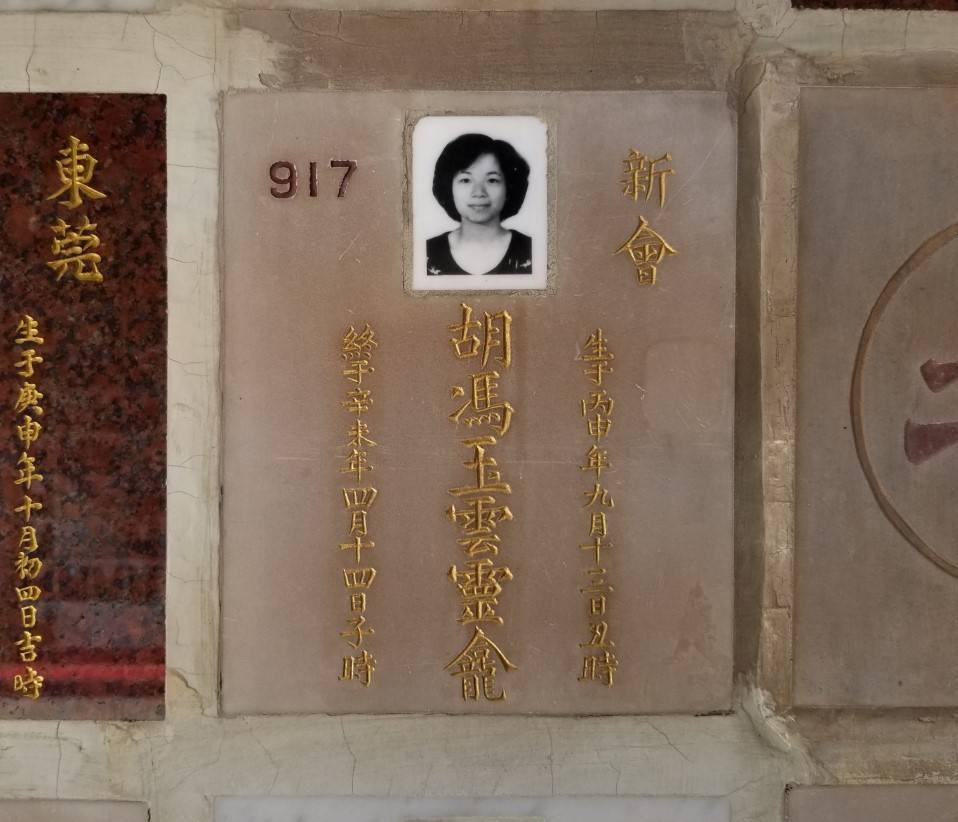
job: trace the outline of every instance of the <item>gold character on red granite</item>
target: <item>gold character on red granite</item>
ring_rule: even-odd
[[[376,666],[374,657],[365,649],[359,656],[349,656],[343,657],[343,671],[339,678],[342,681],[352,681],[357,680],[361,683],[363,687],[367,687],[371,684],[372,676]]]
[[[371,628],[366,628],[367,621],[364,616],[359,616],[348,619],[347,624],[351,625],[351,630],[340,632],[339,636],[347,640],[347,642],[352,648],[357,649],[361,647],[366,636],[375,634],[375,629]]]
[[[341,473],[353,474],[357,482],[361,481],[363,473],[372,471],[374,467],[368,463],[368,452],[353,448],[345,459],[345,464],[340,470]]]
[[[378,490],[374,487],[361,487],[359,488],[343,488],[342,491],[344,498],[346,510],[363,510],[368,511],[378,495]]]
[[[346,588],[350,590],[357,590],[361,589],[368,590],[371,586],[377,573],[375,568],[371,567],[360,567],[360,568],[343,569],[344,580]]]
[[[16,373],[21,377],[28,378],[34,376],[34,364],[42,363],[44,361],[43,357],[38,355],[35,349],[32,348],[23,350],[21,354],[22,359],[15,363],[15,367],[22,369]]]
[[[350,595],[350,611],[353,613],[366,613],[367,597],[365,592],[358,592]]]
[[[357,332],[351,324],[347,330],[342,341],[341,350],[343,358],[349,360],[368,359],[374,349],[378,347],[378,342],[375,337],[375,332],[367,323],[362,331]]]
[[[23,552],[18,552],[15,564],[15,569],[21,581],[26,580],[34,581],[40,573],[43,567],[42,561],[36,557],[31,557]]]
[[[492,351],[499,349],[496,358],[505,368],[509,368],[512,362],[511,315],[504,310],[494,314],[484,313],[484,323],[472,319],[472,307],[462,302],[462,323],[449,326],[448,330],[458,333],[456,337],[450,338],[455,356],[459,359],[466,359],[479,356],[481,351],[481,364],[483,368],[487,365]],[[483,329],[483,339],[481,343],[477,336],[471,332],[476,329]]]
[[[38,674],[36,670],[26,665],[25,675],[15,675],[13,685],[15,693],[19,693],[28,698],[35,700],[39,698],[43,687],[44,677]]]
[[[375,372],[375,368],[371,366],[368,359],[355,359],[349,361],[342,371],[343,376],[348,380],[360,386],[364,376]]]
[[[590,638],[588,642],[580,643],[580,647],[614,647],[615,643],[608,639],[609,623],[602,621],[590,624]]]
[[[40,392],[35,384],[29,382],[25,382],[20,386],[18,396],[15,405],[15,413],[20,414],[28,410],[38,416],[43,415],[43,408],[39,405],[40,401],[44,398],[44,394]]]
[[[511,510],[506,506],[496,506],[496,499],[491,496],[482,496],[468,500],[464,506],[458,509],[453,504],[446,512],[451,521],[460,525],[468,537],[490,536],[500,521],[510,521],[514,518]]]
[[[22,628],[31,629],[36,626],[37,607],[31,605],[21,605],[20,607]]]
[[[42,636],[32,634],[28,631],[24,631],[21,639],[17,640],[15,644],[19,649],[19,655],[22,662],[34,662],[37,658],[37,644],[42,643]]]
[[[583,507],[587,508],[597,504],[603,507],[614,508],[614,499],[611,495],[610,491],[596,482],[590,491],[586,491],[583,495],[587,497],[588,501]]]
[[[23,502],[22,504],[14,509],[15,513],[23,513],[24,521],[29,522],[33,511],[38,511],[43,509],[43,504],[34,500],[29,495],[24,495]]]
[[[370,390],[355,389],[350,391],[346,394],[347,399],[342,402],[343,407],[349,411],[358,415],[368,411],[373,401]]]
[[[666,256],[674,255],[678,252],[658,233],[651,228],[645,218],[640,216],[638,225],[632,234],[613,254],[616,255],[625,252],[629,254],[635,268],[638,284],[643,285],[655,285],[657,275],[657,267]]]
[[[102,283],[103,277],[97,266],[102,260],[100,255],[92,250],[98,248],[100,244],[99,236],[93,233],[97,228],[97,224],[90,222],[84,215],[80,224],[73,226],[60,219],[51,227],[54,235],[51,245],[51,251],[57,258],[46,263],[57,275],[56,279],[58,283],[68,271],[76,281],[83,283]]]
[[[593,444],[586,455],[586,463],[580,467],[580,470],[587,471],[595,471],[597,480],[601,475],[602,471],[611,468],[608,451]]]
[[[375,446],[378,444],[367,436],[369,432],[369,428],[367,424],[358,418],[351,426],[347,433],[349,437],[347,445],[357,449],[367,446]]]
[[[18,477],[13,481],[17,485],[26,485],[27,489],[31,488],[33,482],[43,481],[43,475],[36,472],[36,458],[31,456],[24,452],[21,455],[17,463],[18,469]]]
[[[614,546],[609,542],[604,542],[602,536],[596,536],[591,542],[582,544],[579,546],[581,550],[593,552],[596,564],[601,562],[602,551],[611,549]]]
[[[31,344],[42,345],[45,339],[39,335],[39,324],[31,315],[23,315],[19,321],[16,332],[18,336],[15,340],[16,345]]]
[[[664,206],[666,199],[666,183],[667,177],[676,173],[670,168],[657,168],[657,166],[671,162],[671,155],[667,153],[656,159],[652,159],[636,149],[632,149],[624,162],[623,193],[637,202],[640,195],[645,195],[645,201],[650,200],[654,190],[658,190],[660,208]]]
[[[34,602],[39,600],[43,593],[41,587],[34,585],[30,585],[23,587],[16,587],[15,590],[19,602]]]
[[[37,535],[35,527],[29,525],[21,527],[21,534],[18,545],[18,550],[28,553],[32,553],[38,549],[38,544]]]
[[[505,690],[496,690],[496,678],[500,664],[506,670],[514,670],[518,668],[510,661],[499,647],[481,628],[477,626],[471,639],[463,649],[445,668],[450,674],[461,678],[463,700],[477,701],[482,698],[488,701],[500,701],[506,698]]]
[[[618,667],[618,660],[612,651],[605,650],[602,654],[583,657],[583,674],[579,677],[579,681],[599,681],[608,687],[614,687],[614,677]]]
[[[606,537],[608,533],[607,520],[605,512],[593,512],[591,515],[590,536]]]
[[[23,422],[16,426],[17,436],[19,440],[23,445],[25,449],[29,450],[33,443],[38,442],[42,429],[42,425],[27,414],[23,418]]]
[[[462,420],[470,429],[475,425],[488,424],[501,438],[508,432],[514,412],[512,405],[506,401],[496,402],[499,398],[497,393],[499,374],[496,370],[470,375],[472,383],[469,399],[448,417],[458,424]],[[456,398],[466,396],[466,390],[460,386],[453,386],[452,397]]]
[[[69,145],[57,152],[63,159],[56,159],[57,173],[62,186],[46,198],[49,200],[55,199],[65,193],[69,192],[68,198],[58,202],[71,210],[81,206],[84,197],[94,200],[103,198],[107,196],[90,185],[98,161],[89,152],[89,145],[71,134],[69,138]]]

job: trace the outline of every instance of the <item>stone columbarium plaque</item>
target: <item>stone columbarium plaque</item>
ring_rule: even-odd
[[[729,805],[726,799],[625,798],[447,799],[405,799],[392,797],[387,799],[363,798],[266,798],[224,798],[215,800],[215,822],[322,822],[333,819],[349,819],[355,822],[578,822],[586,818],[600,818],[608,822],[729,822]]]
[[[159,719],[164,713],[166,462],[166,189],[165,99],[162,95],[0,94],[0,350],[0,426],[4,445],[0,451],[0,542],[4,547],[0,581],[0,717],[122,720]]]
[[[799,255],[796,630],[795,701],[804,706],[955,706],[958,655],[950,636],[958,614],[958,415],[958,279],[958,188],[952,136],[958,125],[958,94],[954,90],[902,89],[807,89],[801,99],[800,251]]]
[[[881,786],[827,787],[801,787],[790,790],[787,799],[789,822],[900,822],[903,818],[915,822],[954,822],[958,800],[958,786],[928,785],[887,785]]]
[[[732,554],[732,408],[736,127],[724,95],[704,93],[326,93],[229,96],[225,103],[225,393],[223,705],[226,712],[468,712],[578,714],[701,712],[729,708],[731,680]]]

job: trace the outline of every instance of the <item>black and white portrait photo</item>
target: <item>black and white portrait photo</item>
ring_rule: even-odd
[[[418,121],[412,135],[412,199],[413,269],[412,286],[414,290],[501,290],[542,289],[546,287],[548,235],[547,126],[541,119],[528,116],[426,116]]]

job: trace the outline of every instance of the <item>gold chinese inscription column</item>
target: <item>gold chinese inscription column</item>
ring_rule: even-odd
[[[39,485],[35,490],[34,484],[43,482],[44,477],[39,471],[34,448],[40,439],[43,427],[39,419],[45,413],[41,404],[45,396],[38,388],[39,374],[44,358],[39,352],[45,341],[41,335],[38,322],[31,315],[22,315],[17,326],[14,341],[18,349],[18,358],[13,367],[20,382],[14,407],[15,416],[16,448],[20,453],[16,463],[17,473],[13,481],[18,490],[18,505],[13,509],[17,522],[18,535],[14,565],[17,582],[15,588],[21,633],[15,643],[19,660],[25,664],[23,671],[14,675],[12,684],[14,692],[33,700],[39,699],[45,677],[39,673],[38,648],[44,637],[34,632],[38,625],[38,604],[43,592],[36,581],[43,569],[37,532],[37,519],[44,506],[38,498]]]
[[[612,688],[619,662],[613,650],[615,644],[610,631],[610,601],[614,588],[609,582],[608,558],[613,546],[610,537],[610,514],[615,504],[611,494],[603,484],[603,473],[612,468],[610,457],[604,443],[612,428],[615,401],[605,388],[606,377],[614,371],[613,363],[615,357],[601,328],[597,328],[588,336],[579,359],[586,363],[583,373],[591,384],[589,392],[581,401],[581,412],[591,444],[579,469],[589,477],[591,487],[584,493],[588,522],[588,541],[579,545],[580,550],[586,552],[590,561],[584,570],[585,582],[579,590],[587,599],[588,639],[579,645],[584,651],[580,682],[598,682]]]
[[[496,611],[504,583],[513,580],[512,570],[501,562],[502,541],[498,531],[499,524],[513,520],[513,514],[508,506],[499,504],[499,495],[510,495],[513,489],[503,478],[497,462],[492,453],[499,441],[508,433],[514,413],[513,406],[499,395],[500,381],[512,364],[511,316],[505,311],[484,314],[482,319],[473,319],[473,308],[463,302],[461,321],[448,327],[456,335],[449,339],[456,360],[477,360],[478,367],[465,386],[454,386],[451,391],[452,399],[463,402],[448,416],[461,432],[464,428],[470,435],[460,441],[467,450],[468,458],[462,463],[469,473],[470,483],[447,490],[456,500],[446,511],[448,518],[461,529],[457,545],[467,559],[448,568],[448,578],[457,587],[460,598],[460,611],[457,622],[472,630],[465,647],[445,666],[452,676],[460,678],[462,700],[504,701],[507,693],[496,680],[500,670],[511,671],[517,668],[491,634],[504,620]]]
[[[368,378],[375,370],[372,364],[373,352],[378,346],[374,330],[367,323],[360,332],[350,325],[342,339],[341,354],[345,362],[341,372],[349,386],[342,405],[353,417],[347,432],[347,453],[340,472],[349,476],[353,484],[341,489],[348,520],[348,541],[340,544],[340,552],[352,552],[355,561],[351,567],[343,568],[343,579],[347,594],[349,615],[346,621],[348,627],[339,634],[352,651],[342,659],[341,681],[358,682],[365,688],[372,684],[376,660],[366,647],[367,637],[375,634],[375,629],[369,626],[366,614],[368,603],[367,594],[377,574],[375,567],[363,560],[363,553],[376,547],[369,535],[370,521],[369,515],[379,491],[363,478],[375,468],[369,461],[369,449],[377,446],[363,417],[373,403],[372,391],[368,388]]]
[[[657,192],[659,208],[664,208],[667,200],[667,179],[676,172],[666,164],[671,163],[671,153],[666,153],[654,159],[633,148],[624,161],[624,176],[621,181],[623,194],[637,203],[640,198],[647,202],[651,200],[653,192]],[[656,284],[658,267],[666,257],[678,253],[664,237],[652,228],[646,218],[640,214],[635,231],[616,249],[615,254],[627,253],[633,264],[639,286]]]

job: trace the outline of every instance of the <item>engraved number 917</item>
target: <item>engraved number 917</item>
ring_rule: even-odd
[[[274,185],[270,189],[270,193],[274,198],[283,199],[289,199],[296,196],[298,189],[298,171],[295,163],[288,161],[277,161],[270,166],[269,173],[270,179]],[[337,190],[337,198],[344,198],[351,177],[357,168],[357,162],[350,160],[329,160],[329,167],[346,169]],[[311,161],[309,165],[309,197],[318,197],[318,163]]]

